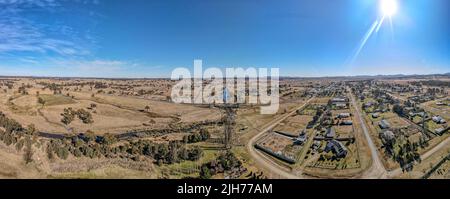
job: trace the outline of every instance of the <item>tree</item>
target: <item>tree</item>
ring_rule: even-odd
[[[91,109],[93,109],[97,107],[98,106],[94,103],[91,103],[90,106]]]
[[[207,165],[202,165],[200,172],[200,178],[203,179],[209,179],[213,176],[211,176],[211,172]]]
[[[39,97],[38,98],[38,103],[43,105],[44,106],[46,102],[45,101],[43,98]]]
[[[402,116],[404,115],[403,108],[401,105],[397,104],[395,104],[393,108],[393,111],[399,115]]]
[[[188,142],[189,144],[189,136],[187,135],[185,136],[183,136],[183,143],[187,144]]]
[[[85,141],[89,143],[90,142],[95,142],[97,137],[93,131],[89,130],[88,129],[85,135],[84,134]]]
[[[150,107],[148,105],[146,106],[145,107],[146,112],[149,112]]]
[[[31,124],[27,126],[25,133],[28,135],[34,136],[37,132],[37,129],[36,129],[34,124]]]
[[[69,155],[69,151],[67,147],[63,146],[65,147],[61,147],[57,148],[56,153],[58,157],[64,160],[67,159],[68,155]]]
[[[113,144],[117,142],[117,139],[114,135],[107,133],[102,137],[101,141],[102,139],[101,143],[104,144],[109,145]]]
[[[92,116],[93,115],[89,112],[83,109],[79,109],[76,113],[79,119],[85,124],[89,124],[94,122]]]
[[[71,107],[67,108],[65,108],[63,113],[61,115],[63,118],[61,120],[62,123],[66,125],[68,125],[74,120],[75,114]]]
[[[25,141],[25,147],[24,156],[24,160],[26,164],[31,163],[33,160],[32,155],[33,157],[32,142],[30,138],[31,137],[27,137]]]
[[[204,141],[210,138],[210,134],[207,130],[203,129],[201,129],[200,132],[201,140]]]
[[[197,146],[192,149],[190,149],[188,153],[189,153],[189,160],[193,161],[198,160],[203,154],[203,150],[199,147]]]

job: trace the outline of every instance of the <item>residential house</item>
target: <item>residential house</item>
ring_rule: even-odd
[[[337,157],[341,158],[346,156],[348,151],[346,147],[340,142],[335,140],[329,140],[327,144],[325,149],[325,153],[326,152],[332,151]]]
[[[383,119],[383,120],[380,121],[379,126],[381,129],[389,129],[390,127],[390,125],[388,121]]]
[[[352,120],[343,120],[345,121],[341,121],[340,124],[341,125],[352,125],[352,123],[353,125]]]
[[[331,139],[335,137],[336,135],[336,134],[335,130],[331,127],[327,129],[326,132],[325,138],[331,138]]]
[[[446,120],[441,117],[442,116],[436,115],[438,116],[433,116],[432,119],[435,123],[440,124],[446,123]]]

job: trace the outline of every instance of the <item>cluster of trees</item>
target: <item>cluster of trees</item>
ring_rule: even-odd
[[[65,108],[61,114],[62,117],[61,122],[66,125],[69,125],[75,118],[76,115],[83,123],[88,124],[89,124],[94,122],[91,113],[83,109],[79,109],[76,111],[74,111],[70,106],[69,108]]]
[[[33,150],[32,146],[36,143],[37,137],[37,132],[34,125],[30,125],[24,128],[16,121],[12,119],[7,118],[4,113],[0,112],[0,127],[5,128],[0,130],[0,141],[3,141],[7,146],[14,145],[18,151],[24,150],[24,160],[27,164],[33,161]]]
[[[138,90],[137,94],[141,96],[144,95],[150,95],[155,94],[155,91],[153,90],[147,90],[142,89]]]
[[[94,122],[92,116],[93,115],[89,112],[83,109],[78,109],[76,113],[78,117],[83,123],[88,124],[92,123]]]
[[[450,87],[450,82],[438,80],[428,80],[426,81],[420,81],[410,82],[411,85],[420,86],[425,85],[429,86],[444,87]]]
[[[168,164],[177,163],[186,160],[198,160],[203,154],[203,150],[198,147],[187,148],[185,144],[179,141],[171,141],[168,143],[153,143],[152,141],[142,140],[131,142],[118,143],[116,136],[110,134],[106,134],[102,136],[97,136],[92,132],[88,132],[85,134],[81,134],[61,140],[51,140],[47,147],[47,154],[50,159],[57,157],[61,159],[66,159],[71,154],[76,157],[80,157],[83,156],[91,158],[98,158],[102,157],[113,158],[118,157],[131,159],[136,161],[140,160],[140,156],[148,157],[154,159],[156,164]]]
[[[132,155],[142,155],[149,156],[154,159],[156,163],[161,164],[165,163],[168,164],[177,163],[181,161],[187,160],[194,161],[199,159],[203,154],[203,150],[197,146],[190,148],[186,147],[184,143],[175,140],[168,143],[154,143],[150,141],[146,140],[140,140],[136,142],[133,142],[121,147],[125,147],[127,152]]]
[[[420,162],[421,160],[420,155],[417,151],[419,146],[420,145],[416,143],[412,143],[408,140],[403,144],[399,144],[397,152],[393,154],[393,158],[399,163],[402,169],[408,171],[412,170],[414,161],[415,162]]]
[[[94,88],[97,89],[104,89],[109,87],[110,86],[106,83],[100,82],[95,82],[94,84]]]
[[[316,113],[313,117],[313,118],[309,123],[308,121],[307,128],[311,128],[314,127],[314,126],[324,112],[324,111],[326,107],[321,106],[317,106],[319,107],[316,107]]]
[[[228,151],[224,153],[222,153],[214,160],[210,162],[206,163],[201,166],[200,174],[200,178],[203,179],[208,179],[215,175],[219,173],[223,173],[227,171],[237,170],[241,170],[242,166],[242,163],[232,152]]]
[[[63,86],[59,85],[55,83],[39,82],[38,84],[45,86],[43,88],[44,91],[47,88],[52,91],[53,91],[54,94],[61,94],[62,92]]]
[[[329,126],[333,125],[334,121],[332,117],[332,114],[330,110],[326,110],[323,114],[323,116],[320,122],[320,126],[322,127],[326,126],[324,127],[331,127]]]
[[[38,97],[38,103],[44,105],[45,105],[46,101],[41,97]]]
[[[18,92],[23,95],[28,95],[29,94],[28,91],[27,91],[25,86],[21,86],[18,88]]]
[[[254,180],[263,179],[267,179],[267,178],[262,171],[257,173],[255,172],[256,173],[250,172],[246,177],[249,179],[256,179]]]
[[[393,112],[397,113],[399,116],[403,116],[405,115],[404,111],[404,107],[403,106],[399,104],[395,104],[393,107]]]
[[[46,151],[49,159],[58,158],[63,159],[67,159],[71,153],[74,157],[81,157],[83,156],[93,158],[101,157],[114,158],[114,157],[127,158],[138,161],[141,156],[148,157],[154,159],[157,164],[170,164],[180,162],[186,160],[195,161],[202,157],[204,151],[197,146],[193,147],[189,147],[183,142],[175,140],[168,143],[155,143],[149,140],[129,141],[117,142],[119,141],[116,136],[109,134],[105,134],[102,136],[96,135],[91,130],[85,133],[73,136],[68,136],[63,139],[50,139],[46,144]],[[37,131],[33,125],[29,125],[27,128],[23,128],[17,121],[9,118],[0,111],[0,127],[4,128],[0,130],[0,140],[7,145],[15,145],[18,150],[24,149],[24,160],[28,163],[32,161],[33,152],[32,147],[36,142],[38,135]],[[65,112],[70,116],[70,111],[68,108]]]
[[[4,79],[0,81],[0,86],[5,86],[9,89],[12,89],[14,87],[14,83],[15,81],[8,80],[4,80]]]
[[[61,159],[67,159],[70,154],[76,157],[81,157],[83,156],[91,158],[110,157],[114,157],[114,154],[118,154],[119,151],[114,151],[111,147],[117,140],[115,137],[109,134],[105,134],[104,136],[96,136],[93,132],[89,131],[85,134],[80,134],[76,136],[68,137],[64,139],[52,139],[47,146],[47,154],[49,159],[53,159],[55,156]]]
[[[201,129],[200,132],[195,132],[189,135],[185,135],[183,138],[183,142],[186,143],[195,143],[203,141],[205,141],[210,138],[210,134],[207,130],[203,129]]]

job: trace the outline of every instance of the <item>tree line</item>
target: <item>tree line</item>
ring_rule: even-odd
[[[111,134],[97,135],[91,131],[88,132],[66,137],[62,139],[51,139],[47,140],[42,144],[45,148],[49,159],[59,158],[66,159],[71,155],[75,157],[80,157],[99,158],[103,157],[110,158],[125,158],[138,161],[144,158],[152,158],[156,164],[170,164],[188,160],[193,161],[197,160],[203,156],[203,150],[197,146],[192,147],[187,146],[185,142],[178,140],[174,140],[167,143],[155,143],[149,140],[128,141],[126,140],[120,141],[116,136]],[[7,146],[15,145],[18,150],[24,149],[24,160],[28,163],[32,161],[33,152],[32,148],[33,144],[37,144],[38,132],[34,127],[34,125],[30,125],[26,128],[13,119],[8,118],[5,114],[0,111],[0,138]]]

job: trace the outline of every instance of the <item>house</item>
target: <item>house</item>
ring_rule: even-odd
[[[435,133],[438,134],[440,134],[446,129],[442,128],[437,128],[439,129],[435,129]]]
[[[352,123],[353,125],[352,120],[343,120],[345,121],[341,121],[340,125],[352,125]]]
[[[343,97],[336,97],[334,98],[330,101],[334,104],[340,102],[346,102],[349,100],[347,98]]]
[[[424,112],[420,112],[415,114],[423,118],[425,115],[425,113]]]
[[[312,147],[314,150],[318,150],[321,146],[321,142],[317,140],[316,139],[313,143]]]
[[[343,108],[347,108],[347,105],[349,101],[348,98],[344,97],[336,97],[330,100],[331,104],[335,106],[335,107],[340,109]]]
[[[435,103],[437,104],[435,105],[442,106],[446,104],[440,101]]]
[[[307,138],[307,136],[305,132],[303,130],[296,139],[295,137],[294,144],[299,145],[301,145],[306,142]]]
[[[339,113],[337,116],[337,118],[346,118],[350,117],[350,113]]]
[[[341,142],[334,140],[329,140],[325,148],[325,152],[327,152],[332,151],[337,157],[341,158],[346,156],[347,154],[347,149]]]
[[[413,111],[414,109],[414,107],[405,107],[404,110],[407,111]]]
[[[372,106],[376,103],[372,102],[368,102],[364,104],[364,108],[367,108]]]
[[[383,120],[380,121],[379,126],[381,129],[386,129],[390,128],[390,125],[388,121],[383,119]]]
[[[347,103],[339,102],[338,102],[333,105],[337,106],[335,107],[341,109],[347,108]]]
[[[432,119],[435,123],[440,124],[446,123],[445,119],[444,119],[440,116],[436,115],[438,116],[433,116]]]
[[[391,141],[395,139],[395,136],[393,132],[388,130],[386,132],[385,130],[382,134],[381,132],[381,136],[380,134],[381,138],[387,142]]]
[[[337,135],[336,134],[335,130],[331,127],[326,130],[326,134],[325,137],[328,138],[333,138]]]

